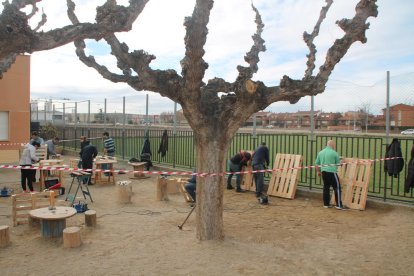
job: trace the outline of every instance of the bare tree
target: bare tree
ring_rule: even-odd
[[[3,10],[0,16],[0,78],[15,60],[16,55],[21,54],[52,49],[69,43],[79,39],[102,39],[105,35],[123,31],[128,31],[132,29],[132,24],[141,12],[148,0],[144,1],[138,0],[131,0],[128,7],[114,5],[114,1],[107,1],[107,3],[97,8],[96,23],[82,23],[70,25],[44,32],[40,30],[47,20],[46,14],[42,11],[42,18],[36,27],[32,28],[28,22],[39,10],[36,4],[43,0],[13,0],[10,2],[7,0],[3,4]],[[31,12],[27,14],[21,10],[32,5]],[[70,2],[67,6],[70,7]]]
[[[223,191],[227,150],[234,134],[253,113],[264,109],[273,102],[285,100],[295,104],[302,96],[315,95],[323,92],[331,72],[355,41],[366,42],[365,32],[368,27],[367,18],[377,16],[376,0],[361,0],[355,8],[356,14],[352,19],[343,19],[336,22],[345,33],[342,38],[336,40],[327,52],[325,62],[314,76],[316,48],[313,42],[319,31],[320,26],[333,1],[327,0],[312,33],[304,33],[303,37],[310,51],[304,76],[301,80],[295,80],[285,75],[278,86],[267,87],[262,81],[255,82],[251,80],[258,69],[259,53],[265,50],[264,41],[261,36],[264,25],[257,9],[252,4],[252,8],[256,15],[256,32],[253,36],[253,45],[244,58],[248,66],[237,66],[238,76],[233,82],[228,82],[221,78],[214,78],[204,84],[203,79],[208,65],[203,59],[208,30],[207,26],[214,0],[197,0],[192,15],[185,18],[184,24],[186,29],[185,44],[185,55],[181,62],[181,75],[174,70],[154,70],[149,65],[156,57],[142,50],[129,51],[128,45],[119,41],[114,34],[105,35],[104,40],[110,45],[112,54],[116,57],[118,67],[122,70],[122,74],[114,73],[96,62],[93,56],[86,56],[84,40],[76,40],[76,52],[82,62],[88,66],[95,68],[103,77],[114,82],[125,82],[137,91],[154,91],[182,105],[184,114],[195,134],[197,162],[197,170],[209,177],[198,177],[197,186],[197,211],[196,219],[197,237],[202,240],[219,239],[224,238],[223,221]],[[80,24],[74,12],[74,4],[68,1],[73,9],[68,10],[69,17],[74,25]],[[224,94],[220,98],[219,93]]]

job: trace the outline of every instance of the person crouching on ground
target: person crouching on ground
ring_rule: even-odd
[[[196,201],[196,174],[193,174],[191,178],[188,179],[188,183],[185,185],[185,189],[189,194],[193,200],[193,204],[192,202],[191,206],[195,206],[194,205]]]
[[[228,162],[228,164],[230,172],[234,173],[236,172],[241,172],[243,166],[246,166],[249,161],[251,161],[251,155],[249,152],[245,151],[242,150],[231,158]],[[244,192],[240,185],[241,185],[241,177],[240,173],[236,174],[236,192]],[[230,174],[228,175],[227,184],[227,189],[233,189],[231,182],[233,175],[234,174]]]
[[[32,142],[25,145],[22,154],[19,164],[22,166],[32,166],[32,163],[40,161],[39,160],[39,159],[36,155],[36,149],[40,147],[40,143],[35,141],[32,141]],[[28,192],[33,192],[33,179],[35,175],[36,171],[37,170],[29,169],[23,169],[22,167],[21,172],[21,185],[23,192],[27,193]],[[27,187],[28,185],[28,187],[30,191],[27,191],[26,187]],[[27,186],[26,185],[27,182]]]
[[[316,166],[316,170],[318,174],[318,177],[322,175],[323,185],[323,196],[324,208],[328,208],[332,207],[330,204],[330,188],[332,185],[334,192],[336,204],[335,208],[340,210],[344,209],[342,204],[341,195],[341,187],[337,173],[337,165],[335,164],[340,164],[340,159],[338,154],[335,150],[336,146],[334,140],[329,140],[325,149],[321,150],[318,154],[315,162]]]

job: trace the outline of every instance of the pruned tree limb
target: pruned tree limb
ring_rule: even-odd
[[[0,26],[6,27],[0,29],[0,60],[5,64],[6,58],[12,54],[18,54],[29,53],[51,49],[61,46],[79,39],[94,39],[98,40],[109,34],[116,32],[127,31],[132,28],[132,24],[143,9],[148,0],[131,0],[128,7],[115,5],[113,1],[108,1],[102,6],[97,8],[96,23],[78,23],[59,28],[46,32],[38,32],[39,28],[45,23],[46,17],[43,16],[37,27],[32,29],[27,21],[32,14],[27,15],[19,10],[31,4],[33,7],[32,13],[37,11],[36,3],[42,0],[14,0],[11,4],[7,2],[3,2],[4,8],[0,16]],[[68,8],[75,4],[70,0],[68,0]]]
[[[326,0],[327,5],[324,7],[322,9],[318,20],[314,27],[314,28],[311,34],[304,32],[303,37],[303,38],[309,49],[309,54],[307,55],[308,59],[306,65],[307,63],[307,69],[306,69],[304,78],[306,79],[312,76],[313,71],[315,67],[316,53],[317,52],[316,47],[313,42],[316,36],[318,36],[321,24],[326,17],[326,15],[329,9],[333,2],[333,0]]]

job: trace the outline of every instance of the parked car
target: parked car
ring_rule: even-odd
[[[271,125],[267,125],[266,128],[273,128],[275,126]]]
[[[407,129],[403,131],[402,130],[401,134],[406,135],[414,135],[414,129]]]

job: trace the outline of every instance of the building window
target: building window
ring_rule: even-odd
[[[0,140],[9,140],[9,112],[5,111],[0,111]]]

